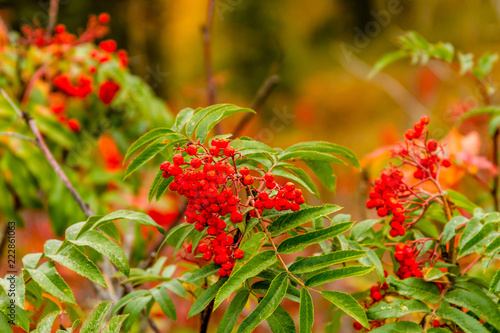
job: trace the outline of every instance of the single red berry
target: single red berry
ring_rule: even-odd
[[[249,185],[253,184],[254,180],[253,176],[247,175],[245,177],[244,175],[243,182],[245,185]]]
[[[240,173],[242,176],[246,176],[249,175],[250,171],[250,169],[246,166],[242,166],[240,169]]]
[[[285,186],[285,190],[288,192],[291,192],[295,190],[295,185],[291,182],[287,182]]]
[[[451,165],[451,163],[449,159],[443,159],[441,163],[442,166],[446,168],[450,167]]]
[[[198,252],[203,253],[205,253],[208,249],[208,248],[207,244],[202,244],[204,243],[198,245]]]
[[[243,250],[239,249],[236,249],[234,252],[234,258],[238,259],[242,259],[244,257],[244,253]]]
[[[387,282],[384,282],[381,286],[380,288],[383,290],[385,290],[389,289],[389,284],[388,286]]]
[[[79,132],[81,130],[81,126],[80,122],[76,119],[74,118],[72,118],[68,120],[68,126],[71,130],[75,132]]]
[[[64,24],[58,24],[55,28],[55,33],[58,34],[64,33],[66,30],[66,28]]]
[[[397,230],[393,229],[392,228],[389,232],[390,236],[393,237],[397,237],[399,234]]]
[[[182,165],[184,163],[184,159],[182,155],[183,154],[175,154],[173,158],[173,162],[177,165]]]
[[[420,122],[424,125],[425,125],[429,124],[430,120],[430,118],[426,115],[424,115],[420,118]]]
[[[268,182],[273,182],[274,180],[274,175],[270,173],[266,173],[264,176],[265,181]]]
[[[274,189],[276,187],[276,183],[273,181],[269,182],[266,182],[266,188],[270,189]]]
[[[227,271],[222,268],[220,268],[219,270],[219,274],[222,278],[223,277],[228,275]]]
[[[191,253],[192,251],[192,244],[190,244],[186,247],[186,251],[187,253]]]
[[[197,158],[193,158],[190,163],[191,167],[193,167],[195,169],[199,168],[202,164],[201,160]]]
[[[228,157],[232,157],[234,155],[235,151],[236,150],[232,147],[230,146],[226,146],[228,147],[225,147],[223,151],[224,155],[226,155]]]
[[[209,260],[211,259],[213,254],[210,252],[205,252],[202,257],[203,257],[203,259],[208,261]]]
[[[405,133],[405,138],[408,140],[412,140],[414,138],[415,132],[413,129],[408,129]]]
[[[227,147],[229,142],[228,141],[226,138],[222,138],[218,141],[217,145],[219,148],[224,149]]]
[[[359,330],[361,330],[363,327],[360,323],[356,321],[356,322],[353,323],[353,325],[354,329]]]
[[[269,199],[269,195],[267,193],[263,192],[261,192],[258,196],[259,199],[263,201],[265,201]]]
[[[101,25],[105,25],[105,24],[109,23],[110,19],[110,15],[107,13],[101,13],[98,17],[98,21]]]
[[[384,217],[388,214],[388,210],[384,207],[381,207],[377,209],[377,212],[378,216],[383,217]]]
[[[423,124],[419,122],[419,123],[414,124],[414,128],[415,132],[414,138],[415,136],[416,138],[417,132],[419,137],[421,133],[424,129],[424,125]]]
[[[186,150],[187,154],[192,156],[195,155],[196,155],[197,151],[197,147],[193,145],[191,145],[186,148]]]
[[[383,298],[382,294],[380,292],[377,291],[373,293],[372,292],[371,296],[374,300],[374,301],[378,302],[379,301]]]
[[[239,223],[243,221],[243,216],[240,212],[236,211],[232,213],[230,218],[233,223]]]
[[[427,147],[430,152],[433,152],[437,150],[438,144],[436,140],[432,139],[430,139],[427,144]]]
[[[209,153],[214,156],[217,156],[220,152],[220,148],[219,148],[215,146],[211,146],[209,150]]]

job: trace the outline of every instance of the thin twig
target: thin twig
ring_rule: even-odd
[[[47,159],[49,163],[77,202],[77,203],[86,216],[89,217],[93,215],[93,214],[90,208],[83,200],[70,181],[65,173],[55,159],[50,150],[47,146],[40,131],[33,118],[26,112],[19,109],[12,101],[5,91],[2,88],[1,92],[4,96],[9,102],[19,116],[20,116],[24,119],[26,123],[31,130],[35,137],[38,145]]]
[[[59,0],[50,0],[49,15],[49,21],[45,31],[45,37],[48,41],[49,40],[51,36],[57,21],[58,10],[59,4]]]
[[[272,75],[266,79],[266,80],[259,90],[256,97],[251,105],[251,109],[255,111],[259,111],[276,86],[278,85],[280,77],[277,75]],[[254,115],[251,113],[247,113],[241,120],[238,124],[233,132],[234,137],[238,137],[241,132],[244,128],[247,125]]]
[[[6,131],[8,132],[0,132],[0,136],[7,136],[16,138],[31,142],[32,143],[38,146],[38,142],[35,140],[31,138],[15,132],[10,132]]]
[[[211,105],[215,104],[216,101],[215,96],[215,89],[216,91],[215,83],[213,75],[211,51],[211,32],[213,16],[214,11],[215,7],[215,0],[208,0],[208,5],[206,21],[205,25],[203,27],[204,54],[206,77],[207,90],[208,104]]]

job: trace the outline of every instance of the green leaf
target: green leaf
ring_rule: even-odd
[[[475,209],[479,207],[473,203],[462,194],[458,192],[448,189],[446,192],[452,200],[454,204],[458,207],[463,209],[469,212],[469,213],[473,213]]]
[[[299,150],[302,151],[309,151],[327,153],[334,154],[338,154],[344,157],[352,164],[357,168],[360,169],[360,165],[358,160],[355,154],[350,150],[340,145],[322,141],[311,141],[307,142],[302,142],[294,145],[286,149],[286,152],[290,152]]]
[[[121,328],[123,323],[129,315],[119,315],[114,317],[108,322],[108,323],[102,332],[103,333],[120,333]]]
[[[498,270],[494,276],[490,284],[489,289],[489,294],[495,293],[500,291],[500,270]]]
[[[274,272],[268,272],[270,273],[268,277],[264,280],[258,281],[252,284],[251,289],[254,293],[265,294],[266,294],[268,290],[271,283],[271,281],[277,274],[272,273]],[[289,283],[288,288],[285,297],[295,302],[299,303],[300,301],[300,292],[298,288],[290,284]],[[264,276],[258,276],[259,278]]]
[[[156,194],[155,199],[157,201],[159,201],[168,188],[169,185],[173,182],[174,178],[175,177],[163,178],[163,176],[161,181],[160,181],[156,190]]]
[[[215,309],[221,304],[223,300],[227,298],[247,279],[253,277],[259,273],[263,270],[272,265],[276,262],[277,258],[275,252],[272,250],[268,250],[259,253],[250,259],[246,264],[236,271],[233,271],[230,276],[226,282],[220,289],[216,296],[215,300],[214,309]]]
[[[278,217],[269,227],[269,231],[272,237],[278,236],[290,230],[315,219],[332,214],[342,209],[342,207],[327,204],[327,205],[315,207],[310,207],[291,213]]]
[[[196,111],[190,108],[185,108],[179,112],[176,118],[174,125],[172,126],[172,130],[179,132],[180,132],[192,116],[194,113]]]
[[[218,328],[217,333],[231,333],[233,329],[236,325],[237,320],[241,313],[247,303],[250,294],[248,290],[244,289],[238,292],[233,299],[227,308],[219,324]]]
[[[85,322],[83,324],[80,333],[91,333],[99,331],[106,316],[112,306],[112,301],[105,301],[98,304],[92,311]]]
[[[350,266],[341,268],[330,270],[323,272],[317,274],[305,281],[305,285],[309,287],[313,287],[325,284],[325,283],[340,279],[346,278],[354,276],[359,276],[364,275],[372,271],[375,268],[371,266]]]
[[[258,232],[253,234],[245,241],[241,243],[239,248],[245,253],[245,257],[236,261],[233,270],[234,271],[238,269],[243,265],[259,251],[266,236],[264,232]],[[248,228],[248,225],[245,227]]]
[[[408,56],[408,52],[404,50],[397,50],[399,51],[392,52],[385,55],[377,61],[367,76],[367,79],[370,80],[378,73],[390,64],[404,58]]]
[[[455,236],[457,227],[469,221],[468,219],[462,216],[456,216],[451,219],[445,226],[443,230],[443,235],[440,244],[445,244],[451,240],[453,236]]]
[[[367,310],[366,315],[371,320],[377,320],[391,318],[400,318],[408,314],[417,312],[430,313],[429,307],[424,303],[420,301],[416,300],[411,300],[397,299],[390,303],[381,302]]]
[[[53,311],[48,314],[41,320],[37,326],[35,333],[51,333],[52,331],[52,327],[56,318],[60,315],[61,311]]]
[[[458,58],[460,67],[460,75],[463,75],[470,71],[474,66],[474,62],[473,59],[474,55],[472,54],[473,53],[463,54],[459,52],[458,54]]]
[[[493,233],[495,230],[493,223],[482,226],[480,231],[476,233],[473,237],[460,247],[458,258],[465,256],[474,252],[479,252],[479,248],[491,242],[491,238],[496,237]]]
[[[498,249],[500,248],[500,236],[497,236],[486,248],[484,253],[489,255],[493,253]]]
[[[289,238],[283,241],[278,247],[278,253],[289,254],[294,253],[301,250],[310,245],[318,243],[334,237],[339,235],[348,230],[353,226],[353,222],[342,222],[344,223],[339,223],[331,227],[310,232]]]
[[[205,309],[208,305],[215,297],[219,290],[222,286],[227,280],[227,278],[220,278],[217,282],[213,284],[204,291],[196,300],[191,307],[187,317],[189,318],[199,313]]]
[[[279,161],[299,160],[303,160],[303,161],[307,160],[320,161],[335,163],[342,164],[347,164],[343,160],[326,153],[317,152],[313,151],[306,151],[298,150],[299,151],[287,152],[279,156]]]
[[[162,310],[167,316],[175,321],[177,318],[175,305],[173,303],[166,289],[160,286],[152,289],[150,289],[151,294]]]
[[[336,177],[334,173],[333,169],[330,163],[328,162],[309,160],[304,161],[308,166],[314,173],[322,183],[325,187],[325,188],[331,192],[335,192],[336,188]]]
[[[169,281],[162,283],[162,286],[166,287],[168,289],[181,297],[187,297],[186,289],[184,287],[178,279],[173,279]]]
[[[280,305],[279,305],[273,313],[266,319],[273,333],[285,333],[296,332],[295,324],[293,319],[287,311]]]
[[[331,302],[340,309],[360,323],[364,328],[370,328],[365,312],[359,304],[353,297],[346,293],[335,291],[324,291],[320,294],[322,294],[324,298]]]
[[[219,271],[220,267],[220,266],[214,263],[211,263],[191,273],[184,275],[182,279],[187,283],[193,283],[201,279],[214,275]]]
[[[73,245],[68,245],[58,250],[56,254],[51,253],[49,249],[47,252],[47,246],[44,253],[46,257],[77,273],[78,274],[89,279],[93,282],[103,287],[107,287],[105,280],[101,273],[97,267],[93,262],[89,260],[85,254]]]
[[[352,238],[353,240],[357,240],[359,241],[365,233],[371,229],[375,224],[383,222],[385,220],[377,219],[371,219],[356,223],[352,228],[351,231]]]
[[[248,155],[254,153],[259,153],[263,151],[272,154],[276,153],[276,151],[260,141],[256,141],[247,137],[243,137],[238,139],[233,140],[230,144],[233,148],[237,149],[243,155]]]
[[[437,311],[436,315],[450,320],[457,324],[465,333],[489,333],[479,321],[458,309],[451,307],[444,307]]]
[[[493,65],[498,59],[498,54],[485,53],[478,61],[476,67],[472,68],[472,73],[480,80],[481,80],[492,71]]]
[[[317,256],[306,257],[300,260],[295,262],[289,266],[289,271],[296,274],[299,274],[311,272],[324,268],[332,266],[332,265],[358,259],[366,255],[366,251],[358,250],[341,250],[334,252],[325,254]]]
[[[268,318],[276,309],[279,305],[284,297],[288,286],[288,276],[286,272],[283,272],[276,276],[272,282],[267,293],[248,317],[244,319],[238,329],[237,333],[250,333],[264,320]]]
[[[402,280],[398,280],[390,276],[386,280],[390,285],[396,288],[400,295],[410,297],[427,302],[432,303],[438,303],[440,295],[439,288],[435,284],[431,282],[427,282],[422,279],[418,278],[409,278]]]
[[[25,268],[29,268],[31,269],[36,268],[43,254],[41,253],[31,253],[26,255],[21,259]]]
[[[44,291],[58,299],[62,301],[67,303],[76,304],[76,302],[72,292],[70,288],[60,275],[58,273],[54,267],[48,268],[46,266],[42,266],[37,269],[26,269],[32,278]]]
[[[493,117],[499,116],[500,114],[500,106],[483,106],[481,107],[473,108],[464,113],[458,120],[457,123],[458,124],[471,117],[479,116],[484,115],[490,115]]]
[[[124,162],[129,159],[132,155],[147,145],[154,141],[160,137],[173,132],[171,129],[165,128],[157,128],[148,132],[135,141],[129,148],[124,158]]]
[[[308,191],[313,194],[318,198],[319,196],[317,189],[314,184],[308,176],[304,178],[299,177],[294,173],[284,168],[278,167],[277,167],[272,170],[273,174],[277,176],[283,177],[290,180],[303,187]],[[301,173],[302,177],[306,173]],[[294,171],[298,169],[294,168],[293,167]]]
[[[151,291],[140,289],[138,289],[126,295],[119,300],[115,305],[112,310],[110,315],[112,316],[116,314],[120,308],[121,308],[127,304],[134,299],[139,297],[140,296],[149,295]]]
[[[416,323],[407,321],[402,321],[398,322],[387,324],[370,331],[370,333],[422,333],[423,331],[422,327]]]
[[[464,290],[459,289],[455,289],[447,293],[444,298],[448,302],[470,310],[478,316],[479,318],[484,317],[488,323],[494,327],[498,330],[500,330],[500,312],[496,304],[491,299],[478,296],[472,292]]]
[[[274,220],[268,230],[273,238],[284,233],[290,230],[315,219],[326,216],[335,212],[339,211],[342,207],[334,205],[327,204],[323,206],[313,207],[309,207],[289,214],[283,215]]]
[[[95,230],[101,227],[100,226],[118,219],[126,219],[131,220],[145,226],[153,226],[157,228],[165,237],[166,234],[164,228],[159,225],[150,217],[146,214],[127,210],[119,210],[101,217],[90,217],[80,231],[76,238],[77,239],[86,231],[91,229]]]
[[[159,153],[167,147],[169,142],[162,137],[157,139],[147,147],[133,159],[126,169],[124,178],[126,178],[143,165],[153,158]]]
[[[150,302],[152,298],[152,296],[141,296],[136,298],[134,302],[129,302],[125,308],[124,310],[124,314],[129,314],[129,315],[126,319],[123,326],[123,330],[126,332],[130,330],[130,329],[141,312],[146,306],[148,302]]]
[[[13,282],[15,286],[15,291],[14,295],[9,295],[9,299],[14,299],[16,305],[21,308],[24,308],[25,304],[25,291],[26,293],[24,281],[23,272],[21,272],[18,276],[11,274],[7,274],[4,279],[0,279],[0,285],[4,290],[7,295],[9,294],[10,287]],[[0,291],[1,294],[1,288]]]
[[[112,241],[106,236],[97,231],[93,230],[89,230],[82,234],[81,234],[79,238],[75,240],[67,240],[70,242],[78,246],[87,246],[91,248],[105,256],[109,258],[112,263],[125,275],[128,276],[130,269],[128,259],[124,252],[117,244]]]
[[[451,331],[447,329],[438,327],[434,328],[430,328],[427,332],[430,333],[451,333]]]
[[[467,223],[459,240],[459,246],[460,248],[464,247],[464,245],[474,238],[475,235],[481,230],[483,226],[480,222],[476,217],[472,217]]]
[[[314,321],[314,312],[313,301],[311,296],[309,292],[306,288],[302,288],[300,292],[300,297],[299,320],[299,333],[305,333],[312,332],[312,329]]]

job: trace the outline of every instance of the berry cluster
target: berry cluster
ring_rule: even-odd
[[[428,130],[426,127],[429,122],[429,117],[424,115],[421,118],[419,122],[415,123],[413,129],[408,129],[405,133],[405,141],[398,150],[394,152],[405,163],[412,165],[417,169],[413,174],[414,178],[421,180],[431,178],[436,179],[439,171],[439,166],[448,167],[452,164],[448,159],[442,159],[441,157],[444,153],[443,147],[435,139],[428,139]]]
[[[406,215],[407,211],[403,204],[407,202],[401,198],[409,197],[409,193],[407,185],[403,181],[403,171],[394,168],[383,172],[380,178],[375,180],[373,189],[369,195],[369,199],[366,204],[366,207],[370,209],[375,208],[377,209],[377,213],[381,218],[392,214],[393,216],[390,223],[391,229],[389,234],[393,237],[405,235],[405,223],[407,219]]]
[[[413,248],[410,246],[402,243],[398,243],[395,247],[395,259],[400,265],[400,267],[396,273],[400,279],[405,279],[411,277],[416,277],[421,278],[423,275],[419,268],[419,263],[415,261],[416,255]]]
[[[195,229],[208,234],[198,245],[197,250],[206,261],[211,260],[215,263],[221,265],[219,276],[226,276],[231,273],[235,260],[243,258],[244,254],[242,250],[237,248],[239,244],[237,227],[227,231],[229,221],[235,224],[242,222],[247,211],[250,216],[261,216],[264,209],[289,210],[300,210],[300,204],[305,203],[301,191],[291,182],[283,186],[276,183],[273,174],[263,172],[259,175],[252,175],[250,170],[247,166],[243,166],[237,170],[236,161],[242,157],[229,143],[227,139],[214,138],[208,148],[199,143],[189,143],[183,147],[176,147],[177,152],[173,157],[172,162],[167,161],[162,163],[160,167],[164,178],[174,177],[168,188],[187,198],[188,205],[186,210],[185,217],[187,222],[195,225]],[[242,202],[240,191],[247,194],[246,201]],[[254,182],[260,182],[259,186],[254,187]]]

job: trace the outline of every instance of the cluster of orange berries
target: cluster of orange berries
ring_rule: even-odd
[[[401,265],[396,273],[400,279],[405,279],[410,277],[414,277],[421,278],[423,275],[419,267],[419,263],[415,261],[416,255],[413,248],[410,246],[402,243],[398,243],[395,247],[396,252],[394,256],[396,261]]]
[[[304,199],[300,190],[295,188],[294,184],[290,182],[283,186],[275,183],[273,174],[267,172],[261,177],[250,175],[251,171],[247,166],[243,166],[237,170],[236,161],[242,156],[229,143],[228,139],[216,138],[211,141],[209,148],[197,143],[189,143],[183,147],[178,147],[177,152],[170,161],[163,162],[160,167],[164,178],[174,177],[168,188],[187,198],[188,203],[185,215],[186,222],[194,224],[195,230],[209,234],[198,245],[197,250],[205,260],[221,265],[219,276],[227,276],[231,273],[235,260],[243,258],[244,254],[242,250],[238,249],[239,241],[230,234],[238,228],[227,231],[227,221],[237,224],[243,221],[245,212],[254,217],[261,215],[264,209],[289,210],[299,210]],[[239,192],[242,188],[247,188],[247,203],[242,203]],[[260,181],[262,186],[257,189],[251,188],[255,181]]]

